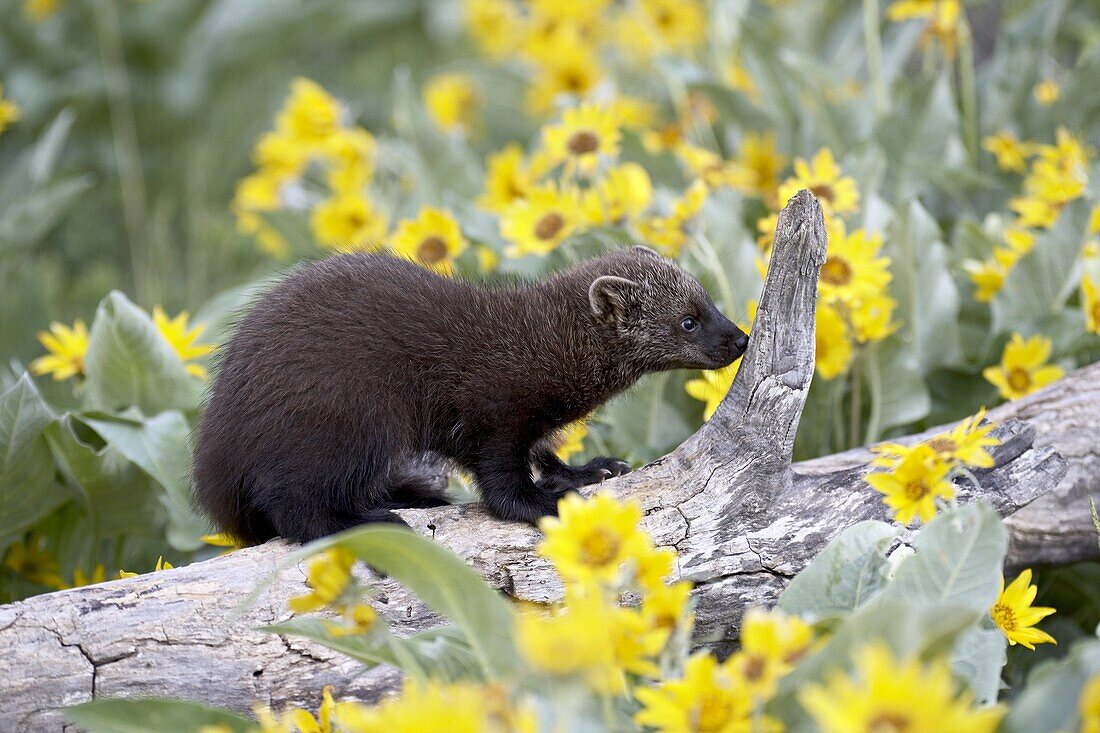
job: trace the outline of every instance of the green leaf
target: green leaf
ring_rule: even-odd
[[[889,565],[885,552],[890,544],[902,531],[898,526],[876,521],[863,521],[848,528],[828,544],[811,563],[792,580],[779,599],[779,604],[784,610],[814,619],[849,613],[862,607],[886,584]]]
[[[97,412],[85,413],[77,418],[101,436],[106,442],[156,480],[164,489],[162,501],[168,513],[168,526],[167,539],[174,548],[183,551],[192,551],[202,546],[199,538],[208,531],[208,525],[192,508],[192,496],[189,483],[190,427],[181,412],[166,411],[151,418],[140,420]]]
[[[1006,544],[1006,534],[1000,517],[989,505],[979,503],[960,507],[940,514],[919,533],[913,544],[914,554],[905,559],[898,568],[894,580],[883,593],[884,599],[927,607],[954,606],[987,613],[997,599]]]
[[[596,420],[606,427],[606,443],[609,451],[634,463],[644,463],[666,454],[686,439],[701,423],[703,403],[693,399],[683,390],[687,379],[697,377],[699,373],[680,373],[664,372],[645,377],[630,390],[599,410]]]
[[[1089,640],[1076,644],[1065,658],[1046,662],[1038,666],[1032,673],[1001,728],[1004,733],[1053,733],[1057,731],[1078,730],[1078,702],[1083,688],[1088,680],[1100,674],[1100,642]]]
[[[964,633],[958,638],[952,651],[951,662],[953,672],[966,682],[975,695],[978,702],[984,704],[996,702],[1001,683],[1001,671],[1006,662],[1007,639],[999,629],[973,628]]]
[[[37,186],[45,182],[52,176],[58,159],[71,130],[75,115],[71,108],[64,108],[57,115],[46,131],[41,137],[32,151],[28,160],[28,170],[32,186]]]
[[[55,418],[28,375],[24,373],[18,382],[0,396],[0,533],[0,552],[36,522],[72,497],[68,489],[55,480],[55,466],[44,432]]]
[[[32,191],[20,200],[0,211],[0,252],[8,253],[17,248],[34,246],[63,218],[71,204],[93,184],[89,176],[75,176],[57,180]]]
[[[902,335],[895,334],[879,344],[875,344],[869,351],[870,357],[879,361],[877,373],[883,377],[878,387],[881,391],[880,403],[881,417],[878,434],[869,436],[871,441],[877,440],[880,434],[891,427],[910,424],[923,419],[931,409],[931,399],[921,371],[918,355],[912,342],[907,342]]]
[[[445,626],[427,630],[406,638],[396,637],[386,628],[372,629],[369,634],[349,635],[332,634],[323,619],[313,617],[299,617],[261,629],[272,633],[295,635],[313,640],[335,651],[346,655],[371,667],[380,664],[391,665],[416,678],[428,678],[439,681],[453,681],[480,678],[480,665],[463,632],[453,626]]]
[[[67,719],[90,733],[193,733],[205,726],[223,725],[235,733],[245,733],[254,727],[253,721],[228,711],[213,708],[193,702],[156,698],[140,699],[101,699],[66,708],[63,712]]]
[[[85,361],[87,376],[85,393],[88,407],[95,409],[113,410],[136,406],[145,414],[153,414],[172,409],[188,411],[197,408],[201,395],[201,381],[186,372],[184,365],[173,348],[158,331],[150,316],[117,291],[112,291],[99,305],[90,333],[90,339]]]
[[[498,678],[508,673],[516,664],[514,640],[514,616],[510,605],[460,558],[434,542],[403,528],[372,525],[339,534],[306,546],[296,557],[305,557],[333,546],[341,546],[377,570],[400,581],[431,609],[453,621],[462,632],[486,677]]]

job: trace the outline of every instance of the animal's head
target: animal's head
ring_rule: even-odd
[[[648,371],[678,368],[715,369],[727,366],[743,354],[748,344],[748,336],[718,310],[701,284],[678,265],[646,247],[636,246],[612,254],[603,260],[606,273],[594,278],[589,287],[589,301],[592,312],[600,322],[613,327],[618,338],[624,341],[627,353],[639,357]]]

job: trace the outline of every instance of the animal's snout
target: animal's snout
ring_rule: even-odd
[[[749,340],[748,335],[740,331],[733,337],[733,344],[737,350],[743,353],[747,348]]]

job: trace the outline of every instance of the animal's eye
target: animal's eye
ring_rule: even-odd
[[[690,316],[685,316],[682,320],[680,325],[685,331],[690,332],[694,331],[699,326],[698,322],[695,318]]]

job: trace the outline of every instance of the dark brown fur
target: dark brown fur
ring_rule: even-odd
[[[444,499],[407,469],[413,458],[428,452],[446,456],[473,474],[485,504],[499,518],[532,522],[554,511],[563,492],[628,470],[624,462],[600,457],[582,467],[570,467],[556,459],[546,440],[564,425],[584,416],[647,373],[672,368],[718,368],[740,356],[748,339],[718,312],[700,284],[677,266],[647,249],[635,246],[592,260],[541,283],[495,289],[436,275],[414,264],[380,254],[347,254],[311,264],[286,278],[255,304],[224,351],[197,439],[194,473],[197,501],[221,529],[250,544],[278,535],[302,542],[370,521],[396,521],[390,509],[441,504]],[[694,330],[683,327],[686,315],[697,320]],[[532,463],[542,477],[532,480]]]

